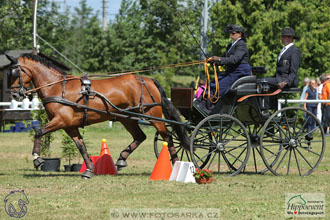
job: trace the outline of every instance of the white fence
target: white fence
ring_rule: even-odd
[[[330,100],[289,100],[279,99],[278,102],[278,109],[280,110],[282,108],[282,104],[287,103],[296,104],[311,103],[330,103]]]
[[[14,111],[21,110],[33,110],[42,108],[42,106],[37,97],[33,98],[31,102],[28,98],[23,99],[23,101],[22,102],[18,102],[15,100],[11,100],[11,102],[0,102],[0,106],[3,107],[8,107],[3,110],[16,110]]]

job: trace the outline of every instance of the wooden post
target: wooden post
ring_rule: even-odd
[[[36,40],[37,36],[37,12],[38,0],[33,0],[33,11],[34,9],[33,14],[33,54],[36,55],[37,55],[38,51],[37,38]]]

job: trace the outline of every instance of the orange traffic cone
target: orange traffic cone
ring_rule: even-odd
[[[106,139],[102,139],[102,143],[101,148],[100,157],[101,157],[106,154],[110,155],[111,157],[111,155],[106,142]]]
[[[167,142],[163,142],[163,147],[161,151],[155,166],[150,177],[151,180],[169,180],[172,170],[168,149],[168,144]]]
[[[115,166],[112,158],[110,152],[106,143],[106,139],[102,139],[101,152],[99,158],[95,163],[95,167],[94,174],[103,174],[103,175],[107,174],[114,175],[118,174],[117,170]]]

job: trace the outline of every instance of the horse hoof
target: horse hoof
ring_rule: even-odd
[[[118,159],[115,165],[117,166],[117,171],[119,171],[126,167],[128,165],[126,161],[121,159]]]
[[[89,179],[93,177],[94,175],[94,174],[91,170],[87,169],[86,170],[82,175],[82,178],[85,179]]]
[[[39,157],[38,158],[33,160],[34,168],[37,169],[42,166],[43,166],[43,165],[45,161]]]

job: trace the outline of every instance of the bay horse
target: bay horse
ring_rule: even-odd
[[[120,154],[118,159],[116,165],[119,170],[127,166],[127,158],[146,138],[146,136],[139,126],[137,119],[134,114],[139,113],[143,115],[151,117],[150,123],[157,129],[164,141],[168,142],[168,147],[172,163],[178,160],[177,156],[170,133],[166,128],[164,121],[156,120],[162,117],[163,112],[166,119],[179,122],[173,127],[180,137],[182,146],[189,147],[189,138],[183,127],[179,124],[181,121],[180,116],[177,110],[167,98],[165,93],[158,81],[149,78],[136,75],[124,75],[103,79],[89,80],[89,79],[72,76],[67,76],[65,72],[48,59],[36,55],[28,54],[23,54],[17,59],[10,56],[6,55],[11,62],[9,69],[9,77],[11,81],[11,89],[13,97],[25,96],[26,91],[25,87],[32,82],[39,97],[42,101],[50,122],[37,130],[35,135],[33,151],[34,163],[35,168],[40,167],[44,162],[40,157],[40,141],[42,136],[50,132],[62,129],[71,137],[79,150],[86,164],[87,169],[82,175],[83,178],[89,178],[93,177],[94,166],[88,154],[82,137],[79,132],[78,128],[108,120],[119,120],[121,123],[133,137],[133,142],[128,145]],[[133,118],[131,115],[122,114],[121,110],[133,114]]]

